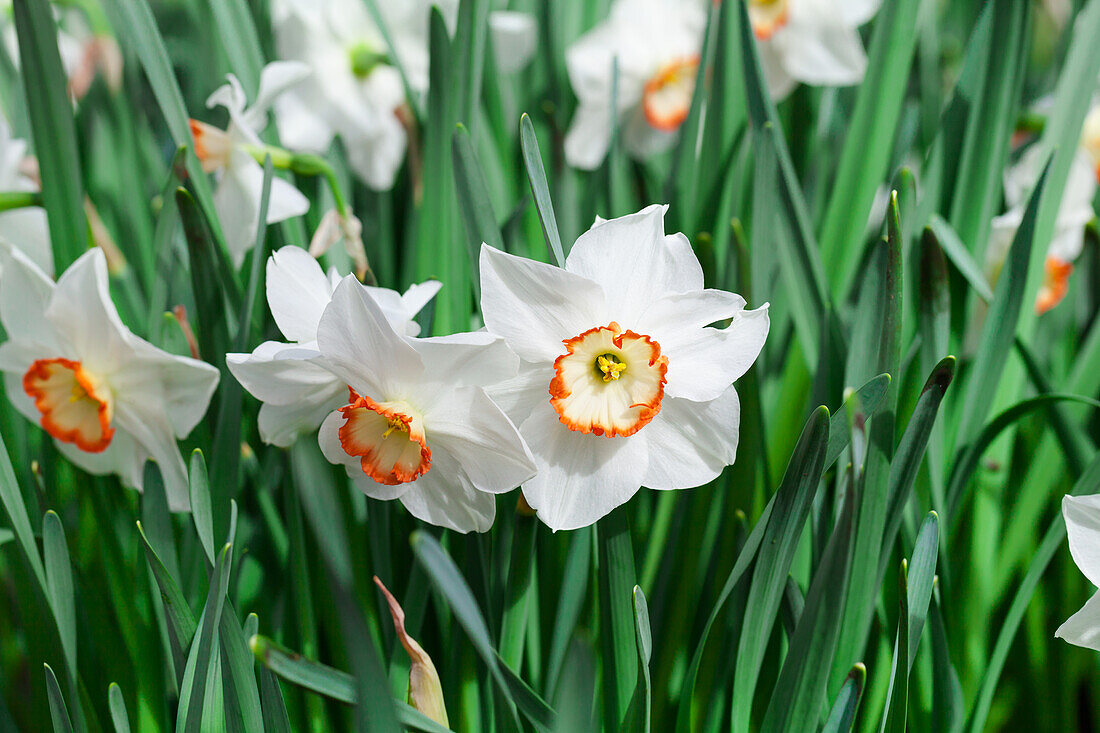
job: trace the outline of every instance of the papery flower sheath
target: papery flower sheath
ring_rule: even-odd
[[[1062,502],[1062,511],[1067,530],[1069,548],[1074,561],[1080,570],[1094,586],[1100,585],[1100,495],[1072,496],[1066,495]],[[1081,609],[1062,624],[1055,632],[1055,636],[1075,645],[1100,651],[1100,591],[1097,591]]]
[[[24,416],[40,425],[53,437],[59,451],[76,465],[93,474],[116,473],[125,484],[141,490],[144,464],[150,458],[157,463],[163,476],[170,508],[176,512],[189,509],[187,474],[175,440],[187,436],[205,413],[220,374],[216,368],[195,359],[170,354],[137,337],[122,323],[109,295],[106,260],[101,250],[93,249],[81,256],[54,283],[17,249],[2,255],[4,273],[0,281],[0,320],[10,339],[0,346],[0,365],[9,399]]]
[[[399,62],[412,93],[421,98],[429,87],[429,22],[431,5],[438,6],[453,33],[459,0],[405,0],[376,4],[389,33],[390,47],[363,0],[277,0],[273,5],[273,19],[279,57],[304,63],[312,71],[310,81],[282,96],[275,104],[277,123],[282,141],[292,148],[325,153],[337,135],[341,136],[351,169],[372,189],[389,190],[405,157],[407,133],[398,111],[406,103],[406,90],[398,66]],[[534,37],[530,16],[502,18],[491,16],[494,45],[506,54],[508,71],[530,59]]]
[[[489,393],[516,422],[535,458],[538,474],[523,484],[523,495],[542,521],[555,530],[588,526],[631,498],[639,488],[672,489],[695,487],[714,479],[734,458],[738,440],[739,400],[732,383],[750,367],[761,350],[769,329],[768,306],[746,311],[742,296],[704,287],[701,266],[684,234],[664,235],[664,206],[651,206],[636,214],[597,222],[575,242],[563,268],[512,256],[483,244],[480,261],[483,316],[489,332],[500,335],[522,360],[518,377],[493,387]],[[710,325],[731,320],[724,328]]]
[[[1056,218],[1054,235],[1049,244],[1045,261],[1044,280],[1036,299],[1035,308],[1039,314],[1045,313],[1060,303],[1067,293],[1074,262],[1083,250],[1085,225],[1095,217],[1093,203],[1100,177],[1100,105],[1095,105],[1087,115],[1081,137],[1070,168]],[[1019,227],[1029,198],[1049,151],[1038,144],[1032,144],[1004,174],[1004,191],[1008,211],[994,218],[986,253],[986,269],[988,277],[995,283]]]
[[[285,246],[271,255],[266,268],[266,295],[273,318],[288,342],[265,341],[250,354],[227,353],[228,368],[245,389],[262,402],[258,422],[260,436],[264,442],[284,447],[290,446],[302,435],[316,430],[328,414],[347,401],[347,384],[330,371],[317,346],[317,328],[322,315],[341,277],[333,269],[326,275],[317,261],[299,246]],[[358,286],[374,299],[390,324],[404,335],[416,336],[420,326],[412,319],[442,287],[437,280],[411,286],[404,294],[386,288]]]
[[[192,119],[190,124],[196,152],[202,163],[203,171],[217,173],[218,179],[214,202],[234,266],[239,268],[247,251],[254,246],[258,226],[264,175],[263,168],[249,149],[262,149],[262,143],[258,135],[266,125],[268,111],[275,100],[289,88],[302,81],[309,72],[302,64],[287,62],[274,62],[265,67],[262,73],[257,98],[249,107],[240,83],[233,74],[226,75],[228,82],[211,94],[207,101],[207,107],[223,106],[229,112],[230,121],[226,131]],[[275,176],[272,180],[267,215],[268,225],[304,214],[309,208],[309,201],[296,187]]]
[[[484,391],[483,386],[515,376],[518,360],[501,339],[483,331],[430,338],[405,338],[394,330],[377,304],[352,277],[340,282],[318,325],[318,345],[331,370],[348,385],[345,404],[325,418],[319,433],[320,448],[331,463],[343,465],[358,487],[370,497],[383,500],[399,499],[410,513],[427,522],[461,532],[489,530],[495,516],[495,494],[513,489],[535,473],[532,457],[512,422]]]
[[[758,42],[761,63],[770,93],[775,100],[785,98],[799,82],[815,86],[847,86],[861,83],[866,70],[867,60],[858,29],[875,15],[883,0],[844,0],[840,3],[829,0],[747,0],[749,19]]]
[[[53,260],[46,213],[41,207],[26,207],[0,212],[0,245],[19,248],[45,273],[53,274]],[[12,136],[10,126],[4,118],[0,115],[0,192],[28,192],[40,190],[38,184],[27,175],[25,170],[27,142]]]
[[[607,19],[580,38],[566,52],[566,65],[571,83],[579,103],[565,140],[566,159],[574,167],[593,170],[602,162],[608,150],[613,124],[617,118],[625,147],[634,157],[643,158],[668,148],[675,139],[675,133],[686,118],[693,93],[706,19],[705,4],[694,0],[615,0]],[[617,108],[612,110],[613,63],[618,60]]]

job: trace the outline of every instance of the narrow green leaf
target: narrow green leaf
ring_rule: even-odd
[[[340,584],[347,586],[353,581],[353,575],[346,529],[342,521],[337,501],[337,489],[330,466],[320,451],[316,441],[298,440],[290,450],[291,467],[296,491],[327,565]]]
[[[254,671],[255,663],[247,642],[249,637],[242,628],[231,603],[227,599],[225,611],[220,616],[218,638],[222,653],[222,664],[227,701],[231,693],[234,709],[231,715],[232,719],[240,722],[241,729],[246,733],[261,733],[265,730],[264,717],[261,707],[260,694]]]
[[[147,561],[157,583],[168,619],[181,649],[189,649],[197,627],[194,615],[174,578],[170,575],[146,536],[141,522],[137,522],[138,531],[142,541]]]
[[[934,582],[939,546],[939,536],[938,517],[935,512],[930,512],[923,521],[919,529],[909,564],[907,577],[908,607],[908,665],[911,670],[926,620]]]
[[[419,530],[412,533],[411,542],[414,555],[427,572],[437,590],[446,598],[451,610],[470,639],[493,679],[505,696],[516,727],[519,728],[519,721],[516,715],[515,700],[497,661],[496,653],[492,646],[488,630],[474,596],[452,560],[434,537]]]
[[[13,530],[25,557],[33,572],[43,592],[47,592],[47,583],[45,571],[21,491],[16,478],[3,437],[0,434],[0,500],[9,519]]]
[[[905,733],[908,703],[908,679],[910,666],[909,651],[909,615],[906,573],[906,564],[903,559],[899,576],[899,620],[894,645],[894,653],[886,704],[879,733]]]
[[[280,685],[274,674],[267,667],[262,667],[259,671],[261,703],[263,715],[263,730],[273,733],[290,733],[291,728],[288,714]]]
[[[109,686],[108,691],[108,701],[109,709],[113,725],[116,733],[130,733],[130,726],[127,711],[120,687],[117,683],[112,682]]]
[[[845,680],[822,729],[822,733],[848,733],[852,728],[866,679],[866,667],[861,663],[856,663]]]
[[[834,298],[843,298],[853,284],[862,253],[862,226],[852,226],[853,222],[867,221],[876,189],[886,179],[907,86],[907,81],[917,39],[917,14],[921,0],[895,0],[884,4],[875,19],[868,55],[867,72],[858,92],[837,171],[831,182],[832,191],[821,228],[821,258],[830,263],[832,292]]]
[[[177,730],[189,733],[200,730],[204,716],[209,675],[212,666],[218,662],[218,655],[213,654],[216,629],[219,625],[229,581],[232,559],[232,543],[226,543],[218,554],[210,582],[208,594],[201,621],[201,628],[192,642],[185,672],[181,685],[181,692],[176,723]]]
[[[571,533],[569,551],[566,558],[557,608],[551,640],[550,651],[547,657],[547,672],[544,678],[545,690],[550,697],[557,686],[562,667],[566,657],[570,640],[578,622],[589,584],[591,551],[593,543],[590,528],[582,528]]]
[[[642,673],[643,692],[645,701],[644,714],[644,730],[648,733],[651,728],[652,713],[651,684],[649,666],[652,653],[652,640],[648,607],[643,591],[636,585],[633,592],[633,600],[635,620],[635,627],[640,666]]]
[[[850,442],[851,434],[847,427],[848,416],[844,410],[839,410],[831,414],[829,428],[829,438],[825,454],[824,469],[828,470],[837,459]],[[855,393],[862,414],[868,419],[874,415],[884,398],[892,380],[889,374],[880,374],[863,384]]]
[[[218,253],[211,236],[210,219],[204,216],[191,194],[183,188],[177,188],[176,201],[188,247],[192,287],[197,311],[191,323],[195,329],[201,357],[208,360],[216,359],[217,355],[227,353],[230,349],[224,294],[224,284],[221,280],[217,263]]]
[[[44,664],[48,697],[51,717],[55,733],[74,733],[67,706],[54,672],[48,664]]]
[[[636,580],[633,553],[625,507],[620,507],[597,522],[598,569],[600,637],[603,666],[603,715],[605,730],[617,730],[624,722],[637,686],[638,676],[638,656],[632,595]]]
[[[201,449],[196,449],[191,453],[189,469],[189,490],[191,506],[191,515],[201,544],[211,565],[215,564],[214,537],[214,529],[211,505],[211,489],[205,460]]]
[[[89,234],[84,208],[84,197],[72,104],[66,91],[68,86],[57,45],[57,27],[49,0],[14,0],[13,9],[23,80],[35,149],[40,171],[43,203],[48,219],[55,271],[60,274],[88,248]]]
[[[15,539],[15,534],[10,530],[4,529],[0,529],[0,546]]]
[[[734,731],[747,730],[759,672],[797,546],[818,486],[823,468],[829,429],[829,410],[821,405],[812,413],[797,443],[780,486],[776,493],[776,506],[769,522],[752,577],[736,658],[732,703],[733,727]]]
[[[71,563],[63,527],[57,514],[51,510],[45,513],[43,523],[43,544],[47,585],[47,594],[58,629],[66,661],[70,682],[75,682],[77,664],[76,613]]]
[[[529,593],[533,580],[531,572],[537,526],[538,522],[534,517],[524,516],[516,513],[512,549],[504,593],[504,608],[500,630],[500,655],[506,666],[514,670],[521,668],[529,614],[528,605]]]
[[[520,119],[520,137],[523,157],[528,179],[542,226],[547,246],[559,267],[564,267],[565,255],[562,245],[537,138],[529,116],[525,112]]]
[[[248,3],[243,0],[210,0],[209,6],[231,69],[241,82],[248,98],[254,99],[259,88],[260,76],[264,63],[257,30],[251,16]]]
[[[459,124],[452,135],[452,151],[456,190],[459,202],[459,207],[467,233],[467,240],[473,275],[472,281],[475,291],[475,297],[480,298],[478,267],[481,243],[485,243],[499,250],[504,250],[504,243],[489,194],[484,175],[468,131],[465,126]]]
[[[557,712],[540,696],[515,672],[503,663],[503,658],[498,652],[497,657],[499,665],[511,695],[515,701],[518,708],[525,713],[536,729],[542,731],[549,731],[555,727],[557,720]]]
[[[949,223],[937,214],[933,214],[926,234],[931,233],[939,247],[960,273],[975,292],[987,303],[993,300],[993,292],[989,285],[981,268],[963,243],[959,236],[951,227]]]

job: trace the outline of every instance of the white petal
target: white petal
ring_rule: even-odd
[[[50,275],[54,270],[51,243],[49,236],[47,217],[44,209],[35,207],[0,212],[0,242],[19,249],[27,255],[45,274]]]
[[[612,124],[611,109],[609,105],[592,102],[579,105],[575,112],[564,142],[565,159],[569,165],[582,170],[594,170],[601,164],[609,149]]]
[[[401,295],[401,301],[409,320],[414,317],[432,300],[442,287],[442,282],[438,280],[430,280],[412,285]]]
[[[607,324],[604,291],[594,282],[551,265],[510,255],[483,244],[480,259],[482,313],[489,331],[503,337],[514,352],[526,360],[536,362],[552,361],[565,350],[561,342],[591,328]]]
[[[262,70],[256,99],[244,115],[254,129],[261,130],[266,126],[266,114],[278,97],[310,76],[312,72],[308,65],[298,61],[277,61],[267,64]]]
[[[751,311],[741,310],[726,329],[688,326],[678,329],[661,329],[659,338],[655,336],[668,360],[666,395],[701,401],[713,400],[751,367],[763,346],[769,330],[769,313],[767,304]]]
[[[239,268],[247,251],[254,246],[257,233],[259,213],[259,201],[262,191],[263,172],[258,163],[241,150],[235,149],[231,154],[231,163],[221,176],[214,193],[214,206],[221,224],[227,247],[233,266]]]
[[[10,340],[43,345],[54,351],[61,349],[64,341],[46,317],[46,310],[55,287],[54,283],[33,263],[27,255],[15,249],[0,252],[0,320]]]
[[[1055,636],[1075,645],[1100,651],[1100,592],[1096,592],[1081,609],[1063,623],[1055,632]]]
[[[307,96],[296,93],[286,93],[279,97],[274,104],[278,132],[281,142],[289,149],[323,154],[328,150],[335,135],[335,129],[322,113],[322,110],[310,104]]]
[[[522,423],[540,403],[549,402],[549,385],[555,374],[553,367],[546,364],[539,365],[529,362],[521,362],[518,373],[515,377],[490,385],[485,388],[488,395],[509,417],[517,425]]]
[[[289,340],[303,343],[316,340],[318,323],[325,308],[331,300],[333,287],[318,263],[305,249],[289,244],[272,253],[266,265],[266,295],[272,315],[281,332]]]
[[[469,482],[459,467],[457,461],[444,450],[433,451],[431,468],[416,481],[406,485],[410,488],[400,496],[401,502],[412,515],[428,523],[463,533],[488,531],[495,517],[496,499],[494,495],[476,490]]]
[[[509,11],[496,11],[489,14],[489,25],[492,36],[493,51],[498,70],[504,74],[513,73],[525,67],[532,59],[537,46],[537,25],[534,16],[528,13]]]
[[[537,510],[539,518],[553,530],[578,528],[590,525],[630,499],[640,488],[648,466],[647,444],[635,436],[608,438],[571,431],[558,421],[558,415],[548,403],[535,410],[523,424],[520,431],[533,454],[538,473],[523,485],[524,496],[531,507]]]
[[[475,488],[481,491],[496,493],[510,491],[535,474],[535,467],[532,456],[513,424],[499,407],[478,387],[464,387],[456,390],[445,400],[432,406],[431,412],[425,415],[425,428],[428,442],[433,451],[440,446],[456,459]]]
[[[127,402],[140,406],[156,404],[164,413],[176,437],[185,438],[202,418],[220,381],[220,373],[218,369],[205,362],[168,353],[134,337],[133,353],[110,378],[118,403]]]
[[[778,102],[786,98],[797,85],[797,81],[786,71],[781,50],[775,45],[774,38],[767,40],[756,40],[760,60],[765,83],[769,94],[773,101]]]
[[[599,284],[606,295],[612,313],[624,328],[632,328],[637,319],[654,300],[668,294],[703,289],[702,269],[686,238],[681,234],[665,236],[663,218],[668,206],[652,205],[635,214],[604,221],[599,221],[577,239],[566,261],[566,270]]]
[[[263,402],[279,405],[288,405],[334,386],[343,389],[346,395],[346,387],[338,378],[325,368],[325,361],[319,352],[295,345],[276,342],[264,342],[250,354],[231,353],[226,355],[227,364],[231,373],[249,393]]]
[[[1062,502],[1062,510],[1067,530],[1069,547],[1073,558],[1078,567],[1093,585],[1100,585],[1100,495],[1072,496],[1066,495]]]
[[[272,180],[267,219],[267,224],[277,223],[293,217],[305,214],[310,208],[309,200],[295,187],[291,183],[276,176]],[[262,195],[262,168],[259,189]]]
[[[871,19],[878,12],[883,0],[846,0],[841,3],[829,3],[831,12],[837,13],[837,20],[846,26],[854,28],[861,26]]]
[[[867,60],[859,34],[855,29],[827,25],[801,26],[791,23],[776,34],[772,39],[782,58],[783,69],[793,78],[808,84],[820,86],[843,86],[857,84],[862,81],[866,68]]]
[[[126,402],[118,401],[115,406],[114,424],[116,428],[116,438],[120,431],[125,431],[157,464],[163,477],[169,508],[173,511],[187,511],[190,507],[189,491],[186,471],[175,438],[173,427],[165,414],[154,405],[146,405],[140,408]],[[134,485],[140,489],[140,480]]]
[[[380,400],[401,390],[406,384],[417,382],[424,373],[424,365],[419,354],[394,331],[379,307],[353,276],[347,276],[334,291],[332,301],[323,314],[318,327],[318,345],[334,374],[361,394]]]
[[[80,449],[72,444],[54,440],[55,446],[64,457],[76,466],[90,474],[97,475],[115,474],[125,486],[141,490],[143,486],[144,470],[145,463],[151,457],[148,451],[124,431],[116,430],[108,447],[99,453],[90,453]],[[173,497],[175,504],[170,500],[169,507],[172,511],[185,511],[189,509],[189,496],[177,496]],[[162,473],[176,474],[177,480],[182,467],[182,458],[179,465],[160,469]]]
[[[643,108],[639,105],[621,116],[621,129],[623,144],[632,156],[640,160],[645,160],[653,156],[669,150],[679,138],[679,131],[666,131],[658,129],[649,124],[645,117]]]
[[[323,454],[330,463],[344,466],[346,472],[359,490],[369,497],[380,500],[391,500],[399,497],[409,490],[413,483],[404,483],[393,485],[382,484],[369,477],[363,472],[359,457],[349,455],[342,447],[339,437],[339,430],[345,421],[341,412],[333,411],[322,421],[318,434],[318,442]]]
[[[437,394],[442,395],[455,388],[467,386],[484,386],[511,378],[518,372],[519,360],[501,337],[486,331],[478,331],[436,337],[410,340],[411,344],[423,361],[429,379],[424,380],[412,390],[422,407],[426,418],[433,408],[429,406]]]
[[[266,443],[281,447],[290,447],[301,437],[316,430],[330,412],[346,403],[346,390],[341,388],[326,395],[322,394],[314,398],[284,405],[265,403],[261,405],[257,421],[261,439]]]
[[[740,410],[739,400],[734,387],[730,386],[717,398],[708,402],[699,402],[667,397],[663,398],[660,414],[633,437],[644,439],[648,443],[649,463],[643,482],[645,486],[655,489],[677,489],[697,487],[715,479],[726,466],[733,463],[738,442]]]

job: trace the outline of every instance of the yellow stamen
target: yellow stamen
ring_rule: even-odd
[[[397,431],[404,434],[408,434],[408,429],[404,422],[396,418],[391,418],[389,421],[389,428],[383,433],[382,438],[385,439],[389,437],[393,432]]]
[[[597,365],[602,375],[603,382],[608,382],[619,379],[628,366],[612,354],[605,354],[597,357]]]

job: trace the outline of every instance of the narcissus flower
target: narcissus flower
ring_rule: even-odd
[[[234,266],[240,267],[246,253],[255,243],[264,178],[263,169],[252,152],[264,147],[258,136],[267,124],[267,113],[273,102],[289,88],[302,81],[308,74],[308,69],[299,63],[275,62],[265,67],[262,73],[257,98],[251,106],[246,106],[246,98],[240,83],[233,74],[227,75],[228,83],[217,89],[207,100],[207,107],[224,106],[229,113],[230,121],[226,131],[192,119],[190,124],[196,152],[202,163],[204,171],[217,173],[218,180],[214,201]],[[272,180],[267,216],[268,224],[304,214],[309,208],[309,200],[290,183],[275,176]]]
[[[310,82],[291,91],[275,102],[277,121],[282,141],[292,148],[324,154],[337,134],[342,138],[350,166],[369,187],[381,190],[390,188],[405,156],[407,133],[398,111],[406,103],[406,91],[399,64],[413,94],[421,97],[428,89],[430,7],[436,4],[453,32],[458,0],[405,0],[376,4],[393,45],[389,46],[363,0],[278,0],[273,5],[273,17],[278,53],[284,59],[302,62],[313,71]],[[517,20],[496,18],[491,16],[494,44],[512,52],[508,56],[511,63],[530,57],[533,34],[530,25]]]
[[[21,250],[45,273],[53,274],[53,259],[45,210],[39,207],[25,207],[0,212],[0,245],[15,247]],[[0,192],[31,192],[40,190],[38,183],[25,173],[27,142],[12,136],[10,127],[5,119],[0,115]]]
[[[107,267],[103,252],[96,248],[84,254],[63,273],[56,285],[17,249],[2,255],[4,273],[0,281],[0,320],[10,339],[0,346],[0,365],[9,399],[22,414],[41,425],[54,438],[59,451],[76,465],[93,474],[116,473],[125,484],[141,489],[145,461],[151,458],[160,466],[170,508],[177,511],[189,509],[187,474],[175,441],[189,434],[205,412],[219,377],[218,370],[202,361],[169,354],[139,338],[123,325],[109,296]]]
[[[1062,510],[1067,530],[1069,548],[1074,561],[1080,570],[1094,586],[1100,585],[1100,495],[1068,496],[1063,497]],[[1062,624],[1055,632],[1055,636],[1075,645],[1100,651],[1100,592],[1096,592],[1081,609]]]
[[[351,277],[339,284],[318,325],[318,345],[331,370],[349,387],[345,404],[325,418],[318,435],[321,449],[330,462],[343,465],[363,493],[380,500],[399,499],[414,517],[461,532],[488,530],[495,516],[495,493],[508,491],[531,477],[536,469],[530,453],[509,418],[487,395],[482,386],[515,376],[519,361],[501,339],[484,332],[421,339],[403,337],[391,327],[375,300]]]
[[[760,57],[769,90],[774,99],[783,99],[800,82],[816,86],[846,86],[860,83],[866,70],[867,60],[858,29],[875,15],[882,0],[845,0],[839,3],[828,0],[747,0],[749,19],[758,42]]]
[[[1088,113],[1077,150],[1072,162],[1056,218],[1054,235],[1049,244],[1045,264],[1045,277],[1035,302],[1036,311],[1041,315],[1059,304],[1067,293],[1074,262],[1083,249],[1085,225],[1095,217],[1093,202],[1100,177],[1100,104]],[[1021,222],[1028,199],[1042,169],[1048,151],[1036,143],[1026,150],[1017,163],[1006,171],[1004,178],[1005,199],[1009,208],[1007,212],[994,218],[986,256],[986,271],[991,281],[996,280]]]
[[[565,157],[572,166],[592,170],[601,163],[608,150],[612,128],[617,119],[625,147],[634,157],[643,158],[668,148],[674,140],[676,132],[687,116],[693,94],[706,18],[705,5],[700,2],[677,0],[615,0],[607,19],[580,38],[566,53],[567,72],[579,103],[565,141]],[[617,108],[612,110],[613,63],[618,60]]]
[[[228,368],[245,389],[262,401],[258,422],[261,439],[268,443],[288,448],[302,435],[316,430],[329,413],[347,401],[347,384],[329,371],[317,345],[318,323],[340,279],[335,270],[325,274],[316,260],[300,247],[286,246],[272,254],[266,267],[266,290],[268,303],[276,323],[288,342],[265,341],[250,354],[227,353]],[[359,286],[375,300],[391,325],[402,333],[413,336],[419,333],[419,326],[412,319],[438,291],[441,284],[436,280],[409,287],[403,295],[385,288]]]
[[[517,423],[535,458],[539,473],[522,485],[525,500],[553,530],[588,526],[631,498],[642,485],[658,490],[695,487],[714,479],[734,458],[738,440],[739,400],[732,383],[750,367],[761,350],[769,329],[768,305],[749,312],[741,295],[703,287],[703,271],[684,234],[664,235],[664,206],[651,206],[634,215],[598,222],[574,243],[564,269],[509,255],[483,244],[480,261],[483,317],[490,332],[501,336],[522,360],[519,376],[489,390],[493,397]]]

